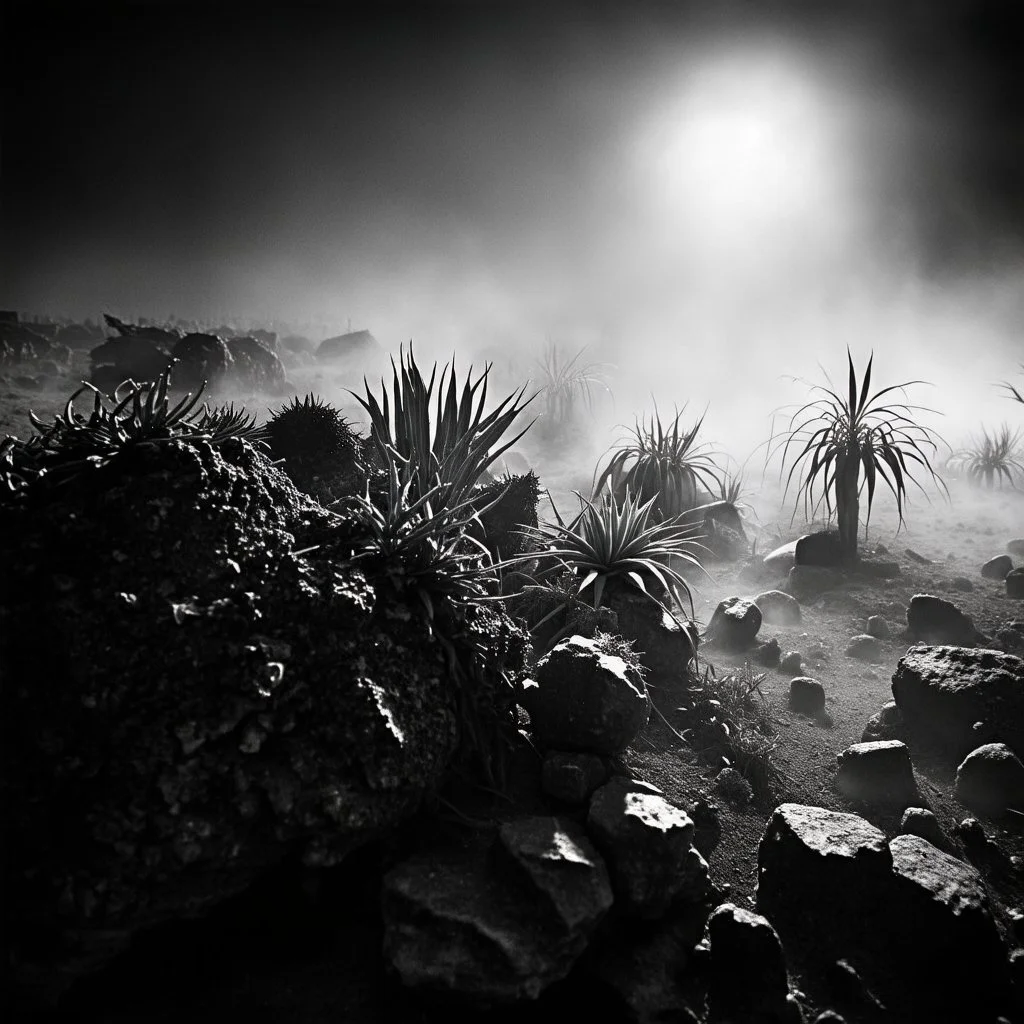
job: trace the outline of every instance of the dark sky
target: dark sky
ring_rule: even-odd
[[[46,311],[300,316],[322,312],[369,322],[385,316],[417,326],[426,302],[531,308],[551,318],[606,292],[613,265],[636,302],[678,266],[650,255],[641,224],[665,224],[637,167],[636,140],[649,111],[661,109],[683,70],[733,42],[756,54],[763,40],[806,58],[850,127],[843,153],[879,252],[903,254],[924,274],[943,275],[997,263],[1016,251],[1024,231],[1024,18],[1015,2],[745,3],[502,4],[486,2],[268,7],[268,5],[8,1],[4,25],[0,306]]]

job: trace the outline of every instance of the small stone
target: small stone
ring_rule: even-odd
[[[874,615],[869,617],[867,621],[866,632],[869,635],[881,639],[886,639],[890,637],[891,633],[891,628],[887,619],[879,615]]]
[[[878,663],[882,658],[881,644],[876,637],[868,634],[863,634],[852,637],[845,650],[846,655],[860,660]]]
[[[973,582],[968,578],[961,576],[956,576],[951,581],[951,585],[953,589],[962,592],[971,592],[974,588]]]
[[[901,821],[900,834],[915,835],[928,841],[937,847],[944,845],[945,838],[937,819],[933,812],[925,808],[917,807],[906,808]]]
[[[777,639],[773,638],[759,644],[754,653],[754,658],[759,665],[770,668],[774,668],[779,666],[781,658],[781,652],[779,643]]]
[[[788,703],[789,709],[803,715],[815,716],[821,713],[825,707],[826,696],[824,688],[820,682],[808,677],[797,677],[791,680],[789,692]]]
[[[788,651],[781,659],[779,663],[780,670],[787,673],[798,674],[802,671],[802,658],[800,652],[794,651]]]
[[[995,557],[987,561],[981,568],[981,574],[983,578],[994,580],[1004,580],[1009,572],[1013,569],[1013,561],[1009,555],[1004,554]]]
[[[706,633],[708,638],[728,649],[740,650],[752,646],[762,623],[762,613],[753,601],[736,597],[731,597],[720,602],[708,626]]]
[[[990,743],[979,747],[970,753],[957,769],[954,796],[962,803],[995,813],[1003,813],[1007,807],[1019,810],[1024,809],[1024,765],[1009,747],[1002,743]]]
[[[848,798],[859,801],[907,805],[917,798],[917,789],[907,745],[897,740],[856,743],[838,755],[837,787]]]

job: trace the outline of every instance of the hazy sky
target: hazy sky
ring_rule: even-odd
[[[773,362],[790,349],[824,355],[823,331],[836,350],[904,345],[903,353],[968,352],[979,340],[995,365],[1021,353],[1021,243],[1024,232],[1024,16],[1017,2],[847,2],[506,4],[486,2],[259,7],[222,3],[8,2],[4,38],[0,306],[40,311],[134,315],[326,317],[370,328],[389,345],[413,336],[429,345],[505,346],[551,334],[663,360],[674,347],[730,354],[710,361],[713,382],[735,370],[735,357]]]

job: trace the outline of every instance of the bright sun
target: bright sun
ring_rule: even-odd
[[[785,231],[811,235],[843,205],[842,120],[823,87],[796,53],[769,54],[743,51],[709,60],[685,74],[675,93],[676,98],[661,107],[650,125],[640,152],[653,203],[674,218],[680,216],[688,231],[697,234],[706,244],[727,247],[769,232]]]

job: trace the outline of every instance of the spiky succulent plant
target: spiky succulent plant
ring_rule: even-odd
[[[290,403],[272,414],[266,425],[267,439],[273,459],[283,461],[283,467],[296,486],[322,501],[332,501],[357,489],[351,485],[360,472],[360,438],[338,408],[309,393],[301,401],[297,395]]]

